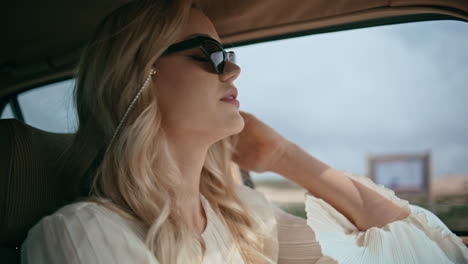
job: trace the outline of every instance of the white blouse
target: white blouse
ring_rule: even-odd
[[[346,175],[355,179],[385,196],[399,206],[409,208],[412,212],[407,218],[392,222],[381,228],[373,227],[365,231],[360,231],[343,215],[323,200],[305,192],[305,207],[307,214],[307,220],[288,214],[270,202],[259,192],[241,185],[236,187],[240,197],[263,221],[277,239],[267,246],[265,253],[269,255],[278,263],[296,264],[307,263],[468,263],[468,249],[459,237],[453,234],[432,212],[409,203],[396,197],[393,191],[374,183],[370,179],[345,172]],[[21,249],[22,263],[52,264],[59,263],[137,263],[160,264],[144,244],[145,235],[135,223],[100,205],[90,202],[78,202],[63,207],[53,214],[44,218],[31,229]],[[207,225],[202,235],[206,243],[207,249],[204,264],[233,263],[243,263],[239,253],[232,240],[227,228],[213,210],[206,198],[201,195],[202,204],[207,216]]]

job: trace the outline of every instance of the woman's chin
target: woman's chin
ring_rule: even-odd
[[[229,136],[240,133],[243,129],[245,124],[243,119],[241,115],[239,114],[238,113],[239,117],[232,120],[227,124],[224,126],[226,127],[228,131],[226,136]]]
[[[242,116],[241,117],[239,113],[240,118],[238,119],[240,119],[238,124],[235,129],[235,132],[232,134],[237,134],[241,132],[243,129],[245,124],[243,119]]]

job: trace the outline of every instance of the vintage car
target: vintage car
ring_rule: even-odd
[[[20,247],[30,228],[41,218],[63,205],[64,189],[54,172],[57,166],[56,162],[70,140],[72,133],[57,133],[38,128],[26,121],[18,97],[39,87],[73,79],[76,65],[81,50],[99,21],[113,10],[130,0],[27,1],[6,1],[2,3],[1,16],[2,39],[0,46],[0,113],[9,110],[13,118],[0,119],[0,263],[20,263]],[[464,23],[468,22],[468,1],[464,0],[333,0],[294,0],[290,1],[272,0],[202,0],[202,5],[207,15],[212,19],[224,45],[231,48],[309,35],[394,24],[434,20],[456,20]],[[468,230],[453,230],[467,242]],[[249,182],[248,172],[242,171],[245,183]],[[284,96],[288,96],[286,89]]]

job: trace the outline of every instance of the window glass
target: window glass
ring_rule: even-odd
[[[77,122],[76,113],[73,102],[73,94],[74,80],[68,80],[48,85],[30,90],[19,95],[18,100],[26,123],[41,129],[52,132],[70,133],[76,131],[77,127],[76,122]]]
[[[240,109],[252,113],[315,157],[337,169],[359,175],[373,177],[389,188],[398,189],[397,195],[434,212],[453,230],[468,230],[468,121],[468,27],[467,23],[455,21],[431,21],[374,27],[301,37],[235,48],[242,72],[235,83],[239,91]],[[257,185],[270,199],[291,211],[304,215],[303,197],[304,191],[282,177],[273,173],[251,173]],[[391,156],[396,159],[391,163],[381,163],[382,159]],[[399,177],[389,178],[393,171]],[[425,186],[425,176],[430,184]]]
[[[11,105],[8,103],[5,108],[4,108],[0,118],[3,119],[14,118],[13,112],[11,108]]]

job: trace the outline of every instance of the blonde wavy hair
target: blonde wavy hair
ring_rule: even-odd
[[[146,232],[145,243],[161,263],[202,263],[206,248],[201,236],[191,229],[182,216],[178,198],[178,184],[184,179],[168,149],[168,143],[162,125],[162,117],[158,105],[158,90],[151,82],[138,99],[127,117],[125,122],[106,153],[107,148],[119,122],[158,58],[169,45],[176,41],[176,37],[187,21],[191,8],[200,8],[198,4],[188,0],[139,0],[130,2],[114,11],[103,20],[82,54],[77,73],[75,92],[75,101],[78,113],[79,127],[64,165],[65,175],[77,175],[77,177],[67,177],[70,199],[82,198],[95,201],[138,223]],[[264,253],[265,241],[270,238],[261,223],[236,194],[230,164],[233,150],[237,140],[236,135],[221,140],[210,147],[201,174],[200,191],[206,198],[218,216],[225,222],[241,255],[246,263],[271,263],[271,259]],[[201,259],[194,258],[201,251]]]

